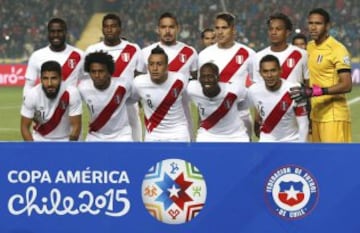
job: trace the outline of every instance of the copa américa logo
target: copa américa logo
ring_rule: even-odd
[[[166,159],[151,167],[145,177],[142,184],[142,197],[145,207],[152,216],[163,223],[172,224],[179,224],[191,221],[201,210],[204,206],[206,199],[207,191],[206,184],[199,170],[189,162],[179,159]]]
[[[305,217],[314,209],[317,203],[319,195],[319,188],[315,178],[311,173],[304,168],[294,165],[289,165],[278,168],[274,171],[267,180],[265,186],[265,199],[270,209],[278,216],[288,219],[293,220]]]

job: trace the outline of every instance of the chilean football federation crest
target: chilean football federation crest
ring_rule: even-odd
[[[282,167],[273,172],[267,180],[265,186],[265,198],[268,205],[272,211],[281,217],[292,220],[298,219],[306,216],[313,210],[317,203],[319,191],[318,185],[313,175],[303,168],[293,165],[287,165],[289,166]]]
[[[206,199],[207,191],[206,184],[200,171],[193,165],[186,161],[178,159],[169,159],[158,162],[155,166],[151,167],[145,176],[142,185],[142,197],[145,207],[152,216],[163,223],[172,224],[180,224],[191,221],[195,217],[196,217],[204,206]]]

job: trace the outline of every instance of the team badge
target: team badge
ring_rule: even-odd
[[[286,111],[288,109],[288,105],[286,101],[281,101],[281,107],[282,111]]]
[[[130,54],[126,52],[124,53],[122,53],[121,56],[122,61],[127,62],[129,62],[130,58]]]
[[[271,174],[265,185],[265,199],[270,209],[279,216],[288,219],[293,220],[301,218],[306,216],[313,210],[317,203],[319,190],[318,185],[313,175],[303,168],[293,165],[288,165],[280,168]]]
[[[224,103],[224,105],[226,109],[230,109],[231,108],[231,104],[232,104],[230,100],[226,100]]]
[[[61,100],[60,103],[60,108],[64,110],[67,108],[68,104],[63,100]]]
[[[187,59],[187,58],[186,54],[181,53],[180,52],[179,57],[180,62],[185,63]]]
[[[292,68],[295,66],[295,60],[293,58],[289,58],[288,60],[287,58],[286,64],[287,62],[287,67]]]
[[[173,97],[177,98],[179,94],[179,90],[176,88],[172,90]]]
[[[243,64],[244,60],[244,59],[243,55],[236,55],[236,63],[239,64]]]
[[[201,210],[204,206],[206,199],[207,191],[206,184],[200,171],[193,165],[186,161],[178,159],[169,159],[158,162],[155,166],[151,167],[145,176],[142,185],[142,197],[145,207],[152,216],[163,223],[172,224],[180,224],[188,222],[198,215]]]
[[[317,59],[317,63],[320,64],[322,62],[323,56],[324,55],[318,55]]]
[[[74,69],[76,65],[76,60],[74,59],[69,59],[67,63],[69,68]]]
[[[123,96],[120,94],[119,94],[114,97],[115,103],[119,105],[121,102]]]

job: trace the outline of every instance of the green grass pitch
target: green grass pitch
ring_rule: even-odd
[[[21,141],[22,139],[20,132],[20,108],[22,100],[22,87],[0,87],[0,141]],[[360,86],[353,86],[353,90],[348,96],[348,100],[350,104],[352,119],[352,124],[353,142],[360,143]],[[84,108],[83,121],[83,128],[84,134],[87,130],[88,120],[87,109]],[[192,108],[193,113],[196,108]]]

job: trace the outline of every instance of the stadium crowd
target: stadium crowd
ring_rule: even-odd
[[[320,1],[313,0],[305,1],[277,0],[265,1],[261,0],[247,1],[243,0],[235,1],[226,0],[222,1],[211,0],[206,2],[199,0],[174,0],[170,1],[158,0],[145,1],[139,0],[129,1],[111,1],[106,10],[110,10],[120,15],[123,22],[123,36],[143,47],[148,45],[157,40],[156,29],[157,18],[162,12],[169,11],[175,13],[180,21],[181,29],[179,40],[193,45],[196,49],[200,49],[199,39],[201,30],[208,27],[212,27],[215,14],[223,10],[233,12],[237,17],[238,41],[248,45],[257,51],[268,44],[266,36],[266,18],[273,12],[280,11],[290,16],[295,28],[306,34],[306,14],[311,8],[320,7],[328,9],[333,19],[334,24],[330,33],[346,45],[354,58],[360,56],[360,20],[358,16],[360,14],[359,5],[356,0],[342,0]],[[0,0],[0,22],[2,22],[0,29],[0,58],[9,58],[28,57],[31,52],[47,43],[46,32],[46,23],[49,18],[58,16],[66,19],[68,26],[69,43],[74,44],[79,38],[82,30],[93,12],[91,4],[84,0],[66,0],[62,1],[28,0],[18,1]]]
[[[58,1],[36,0],[24,0],[20,1],[0,0],[0,36],[0,58],[10,58],[10,59],[23,57],[28,58],[33,51],[47,44],[47,20],[53,17],[60,17],[66,19],[68,23],[68,28],[69,42],[74,45],[77,39],[78,40],[83,29],[91,13],[86,0],[70,0]]]
[[[131,1],[115,1],[105,10],[116,9],[115,13],[119,14],[124,24],[123,28],[125,37],[143,47],[157,40],[156,29],[157,18],[162,12],[169,11],[177,15],[182,27],[179,40],[183,41],[199,49],[200,30],[213,25],[214,16],[217,12],[225,10],[232,12],[237,16],[238,41],[248,45],[256,50],[263,48],[268,43],[266,37],[266,17],[274,12],[280,11],[288,15],[294,23],[295,27],[306,33],[306,15],[310,8],[317,6],[328,9],[333,18],[334,23],[331,33],[348,47],[354,57],[360,56],[360,22],[358,16],[360,14],[359,5],[356,0],[347,1],[343,0],[318,1],[314,0],[306,1],[277,0],[265,1],[260,0],[248,1],[221,1],[211,0],[206,2],[199,0],[176,0],[169,2],[162,0],[154,0],[148,1],[135,0]],[[86,0],[62,1],[25,0],[21,1],[0,0],[0,22],[2,22],[0,30],[0,58],[9,58],[28,57],[32,51],[46,44],[46,23],[49,18],[57,16],[64,18],[68,22],[70,42],[72,45],[79,39],[81,32],[92,13],[92,8]]]

